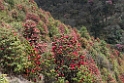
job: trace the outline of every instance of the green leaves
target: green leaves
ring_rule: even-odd
[[[8,29],[4,27],[2,28],[0,28],[0,35],[1,33],[0,38],[0,50],[1,48],[0,53],[1,57],[0,58],[0,67],[4,68],[4,72],[8,71],[9,68],[9,70],[12,69],[12,71],[18,73],[23,71],[25,67],[25,63],[27,63],[27,59],[26,61],[27,58],[23,58],[27,56],[27,53],[25,51],[25,46],[23,42],[21,41],[20,40],[17,35],[14,35],[11,29]]]
[[[7,79],[6,78],[6,74],[0,74],[0,83],[9,83]]]
[[[85,66],[81,66],[81,67],[77,73],[76,77],[77,76],[78,77],[72,78],[75,83],[93,83],[94,76],[93,78],[93,76],[88,70]]]

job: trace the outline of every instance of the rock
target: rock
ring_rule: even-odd
[[[12,76],[13,77],[7,77],[7,78],[9,82],[10,83],[33,83],[25,79],[21,76],[16,77]]]

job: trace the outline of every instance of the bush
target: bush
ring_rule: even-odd
[[[33,80],[35,82],[41,78],[40,71],[41,71],[40,64],[41,66],[40,58],[42,57],[39,55],[43,53],[43,48],[44,46],[38,42],[40,35],[40,31],[36,26],[36,22],[35,22],[32,20],[26,20],[26,22],[24,24],[24,35],[23,35],[27,40],[30,45],[26,47],[28,48],[25,48],[29,50],[27,50],[29,53],[28,57],[28,61],[29,61],[31,65],[27,68],[26,69],[25,74],[26,72],[26,78],[30,79],[28,80]]]
[[[54,22],[52,22],[48,25],[49,35],[50,37],[54,37],[52,36],[59,34],[59,30],[56,26]]]
[[[79,32],[80,32],[82,38],[83,37],[87,39],[91,38],[90,37],[90,35],[89,35],[87,30],[86,27],[82,26]]]
[[[54,82],[55,83],[56,79],[55,80],[57,73],[55,71],[55,66],[53,54],[51,52],[47,52],[43,54],[42,55],[42,60],[41,58],[42,64],[41,65],[42,71],[41,71],[44,76],[44,82],[46,83],[50,83]]]
[[[5,2],[11,5],[12,8],[14,5],[14,0],[9,1],[11,0],[5,0]]]
[[[27,58],[23,58],[26,57],[27,57],[26,51],[25,50],[25,46],[20,40],[16,34],[15,32],[14,32],[10,29],[2,27],[1,29],[0,27],[0,35],[1,33],[0,38],[0,50],[1,48],[0,53],[1,57],[0,58],[0,67],[4,69],[3,71],[6,72],[10,71],[18,73],[23,71],[25,67],[27,62]]]
[[[74,39],[76,38],[66,35],[62,35],[59,37],[54,38],[54,40],[52,44],[52,49],[54,54],[55,62],[55,71],[57,74],[56,79],[58,80],[55,82],[60,83],[64,83],[68,81],[70,83],[86,83],[84,82],[88,83],[86,82],[90,83],[94,83],[91,81],[93,81],[92,79],[92,75],[90,75],[88,68],[86,73],[82,72],[86,70],[82,69],[82,65],[84,68],[85,60],[84,62],[85,55],[83,55],[79,53],[80,49],[81,46],[80,46],[78,41],[76,40]]]

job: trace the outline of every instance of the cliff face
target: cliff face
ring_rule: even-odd
[[[124,58],[123,50],[124,52],[124,46],[120,44],[115,45],[117,46],[112,46],[104,41],[94,37],[90,36],[85,26],[82,26],[79,31],[75,28],[73,28],[69,25],[67,25],[62,22],[58,20],[55,20],[49,12],[37,7],[37,4],[32,0],[18,0],[20,1],[14,0],[1,0],[0,3],[0,59],[0,73],[0,83],[8,83],[7,78],[10,83],[14,81],[20,82],[22,79],[27,82],[52,83],[107,83],[111,82],[114,83],[122,83],[124,82],[123,78]],[[53,2],[52,6],[56,6],[59,8],[64,6],[55,3],[63,3],[65,7],[69,5],[68,1],[58,0],[54,1],[50,1],[49,0],[47,4],[44,0],[39,3],[46,3],[44,7],[51,6],[48,4]],[[81,3],[85,5],[86,1],[79,0],[79,2],[76,0],[72,0],[76,5]],[[66,19],[71,18],[67,16],[72,16],[67,14]],[[76,16],[76,12],[81,12],[77,10],[74,15]],[[115,28],[116,30],[119,29],[120,31],[120,26],[119,28]],[[61,11],[60,11],[60,18],[62,13]],[[117,34],[121,34],[118,31]],[[80,9],[81,4],[78,8]]]

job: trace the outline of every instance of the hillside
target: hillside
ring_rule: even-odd
[[[60,20],[64,23],[70,25],[79,29],[83,26],[86,26],[87,29],[90,34],[91,35],[95,37],[95,38],[99,37],[101,39],[105,40],[107,43],[112,44],[124,44],[124,24],[123,26],[124,20],[124,0],[53,0],[55,1],[49,0],[34,0],[37,2],[38,6],[45,10],[50,12],[54,18]]]
[[[50,13],[46,11],[41,8],[38,8],[37,4],[32,0],[0,0],[0,83],[124,83],[124,55],[123,50],[124,52],[124,46],[120,44],[114,46],[105,42],[105,41],[98,38],[95,38],[89,34],[85,26],[82,26],[78,31],[77,29],[65,24],[59,20],[55,20]]]

